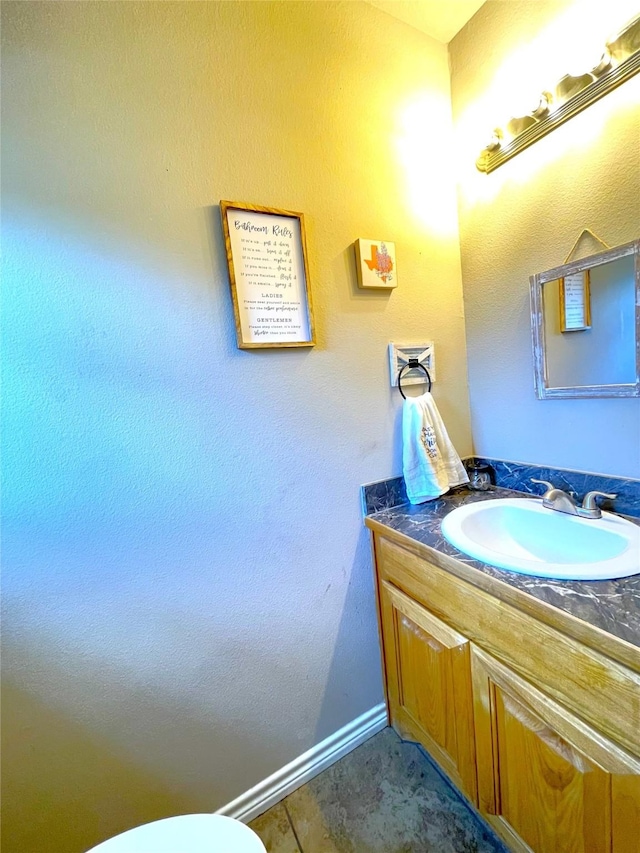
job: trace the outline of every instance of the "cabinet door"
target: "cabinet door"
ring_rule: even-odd
[[[477,803],[469,641],[392,585],[382,580],[380,587],[380,595],[388,696],[391,723],[403,736],[420,742],[459,788],[475,803]]]
[[[478,770],[479,809],[513,850],[522,853],[635,853],[640,850],[640,762],[477,647],[471,649]]]

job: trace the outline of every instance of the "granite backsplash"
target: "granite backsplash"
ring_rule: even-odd
[[[613,501],[604,500],[599,503],[604,509],[633,517],[640,517],[640,480],[623,478],[530,464],[473,456],[463,460],[466,465],[470,463],[484,463],[490,466],[493,485],[499,487],[541,496],[545,487],[530,482],[531,478],[547,480],[557,487],[575,494],[580,501],[588,491],[596,490],[617,495]],[[367,515],[409,502],[402,476],[362,485],[363,514]]]

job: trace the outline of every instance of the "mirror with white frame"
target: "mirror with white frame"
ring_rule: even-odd
[[[536,393],[539,399],[591,397],[640,397],[640,239],[589,257],[574,261],[530,277],[531,319]]]

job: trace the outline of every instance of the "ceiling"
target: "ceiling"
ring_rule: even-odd
[[[486,0],[366,0],[372,5],[425,33],[435,39],[446,44],[452,39],[455,35],[483,4]]]

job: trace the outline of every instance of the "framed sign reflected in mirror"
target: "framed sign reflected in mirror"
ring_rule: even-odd
[[[590,269],[567,275],[559,280],[560,312],[560,331],[564,333],[576,331],[583,331],[591,328],[590,291]]]
[[[640,239],[583,259],[574,261],[530,277],[531,315],[535,388],[538,399],[593,397],[640,397]]]

